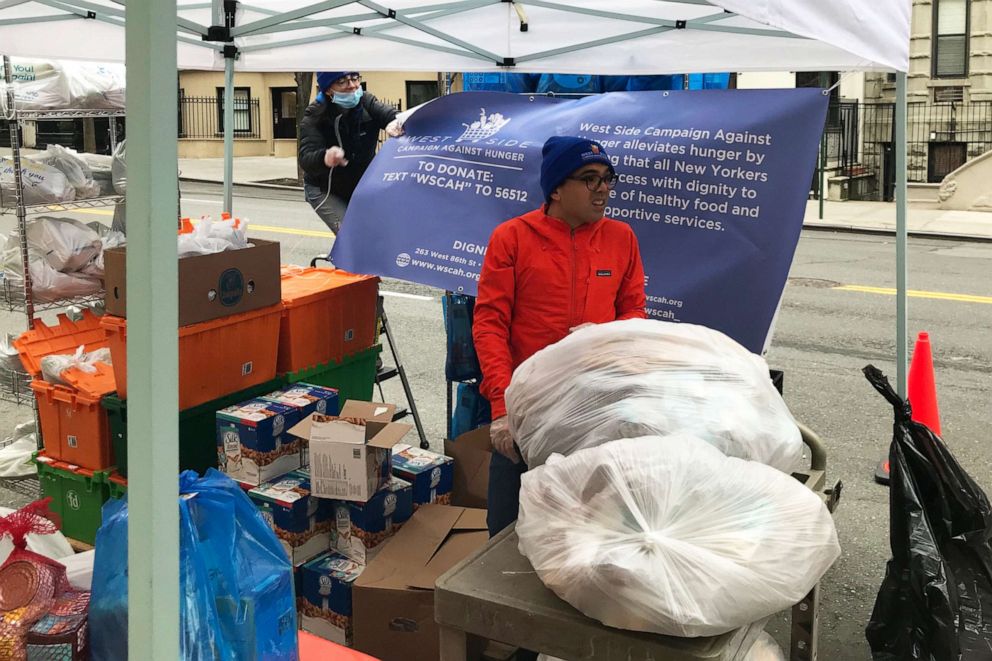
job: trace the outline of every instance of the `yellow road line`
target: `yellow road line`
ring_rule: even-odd
[[[992,297],[988,296],[984,296],[915,290],[907,290],[907,297],[917,298],[986,304],[992,304]],[[896,296],[897,290],[893,288],[887,288],[852,285],[842,285],[834,288],[836,290],[875,294]]]
[[[260,225],[253,223],[249,223],[249,232],[255,231],[311,237],[320,238],[332,238],[336,235],[329,231],[309,230]]]

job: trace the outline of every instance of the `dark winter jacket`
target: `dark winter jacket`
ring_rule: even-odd
[[[308,106],[301,124],[301,133],[298,156],[299,163],[305,174],[305,182],[327,192],[330,169],[324,165],[325,150],[333,146],[338,146],[345,150],[348,164],[335,167],[330,184],[332,193],[348,202],[374,155],[380,131],[395,118],[397,111],[394,107],[377,99],[374,95],[365,93],[356,107],[347,111],[332,103],[329,98],[323,97]]]

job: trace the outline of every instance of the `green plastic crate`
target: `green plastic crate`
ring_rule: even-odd
[[[302,382],[337,389],[339,393],[339,402],[343,405],[346,400],[371,401],[373,394],[377,369],[376,364],[378,356],[382,350],[382,345],[376,345],[366,350],[344,358],[341,362],[332,362],[294,372],[290,372],[286,376],[289,383]]]
[[[109,498],[112,499],[123,499],[126,497],[128,488],[126,481],[123,477],[115,473],[108,476]]]
[[[179,412],[179,470],[193,470],[202,475],[210,467],[217,468],[216,411],[249,399],[263,395],[283,387],[287,382],[283,376],[272,380],[245,390]],[[127,477],[127,403],[114,394],[103,397],[101,404],[108,412],[110,433],[117,470],[123,477]]]
[[[50,509],[61,517],[63,534],[68,537],[89,544],[94,544],[97,531],[101,524],[101,514],[102,506],[110,496],[108,473],[104,471],[95,472],[84,469],[73,469],[60,462],[53,464],[36,460],[40,484],[43,497],[52,497]]]

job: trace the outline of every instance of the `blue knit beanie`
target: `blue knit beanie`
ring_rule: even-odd
[[[584,138],[565,136],[553,136],[546,141],[543,147],[540,183],[546,201],[550,201],[551,195],[570,174],[590,163],[601,163],[607,165],[612,173],[616,172],[601,144]]]
[[[344,76],[359,73],[354,71],[333,71],[329,72],[318,72],[316,76],[319,91],[323,92],[327,90],[335,81]]]

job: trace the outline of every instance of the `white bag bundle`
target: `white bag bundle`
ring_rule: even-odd
[[[553,457],[547,464],[523,474],[517,531],[520,551],[528,558],[547,587],[583,613],[612,627],[686,637],[717,635],[771,615],[802,600],[841,553],[832,517],[819,497],[790,476],[762,464],[725,456],[706,442],[687,434],[620,440],[563,457]]]
[[[67,82],[72,108],[81,109],[125,109],[126,74],[124,65],[87,62],[60,62]]]
[[[65,371],[71,368],[77,368],[83,372],[93,374],[96,370],[95,363],[112,364],[110,349],[102,348],[86,353],[84,346],[79,346],[73,354],[55,354],[46,356],[41,359],[40,364],[43,380],[53,384],[66,384],[62,376]]]
[[[196,255],[212,254],[229,250],[236,250],[250,247],[247,238],[247,221],[231,219],[216,221],[209,218],[202,218],[195,224],[192,232],[178,235],[178,253],[180,258]]]
[[[74,150],[58,145],[48,145],[44,153],[30,156],[31,160],[53,167],[65,175],[69,183],[75,190],[75,200],[97,197],[100,193],[100,187],[94,180],[93,174],[86,160]]]
[[[99,233],[81,221],[68,217],[40,216],[30,220],[27,225],[26,234],[29,248],[42,257],[57,271],[68,273],[82,270],[95,260],[102,250],[102,244]]]
[[[586,327],[535,354],[516,369],[506,395],[510,429],[529,467],[541,466],[553,452],[564,455],[616,439],[684,431],[696,434],[730,456],[756,460],[790,473],[802,466],[804,448],[798,427],[770,379],[766,362],[722,333],[702,326],[636,319]]]
[[[113,188],[117,194],[122,195],[126,194],[126,140],[119,143],[113,153],[111,167]]]
[[[83,153],[79,156],[86,162],[92,173],[93,179],[99,190],[98,196],[110,196],[115,194],[112,176],[112,156],[108,155]]]
[[[21,175],[23,188],[24,204],[29,205],[57,203],[75,200],[75,189],[64,174],[56,168],[28,159],[21,159]],[[0,198],[5,206],[14,206],[15,176],[14,160],[0,156]]]
[[[12,60],[15,107],[19,110],[45,110],[70,108],[71,100],[69,86],[58,63],[50,61],[34,60],[26,60],[15,58]],[[7,96],[5,83],[0,79],[0,114],[7,115]]]

